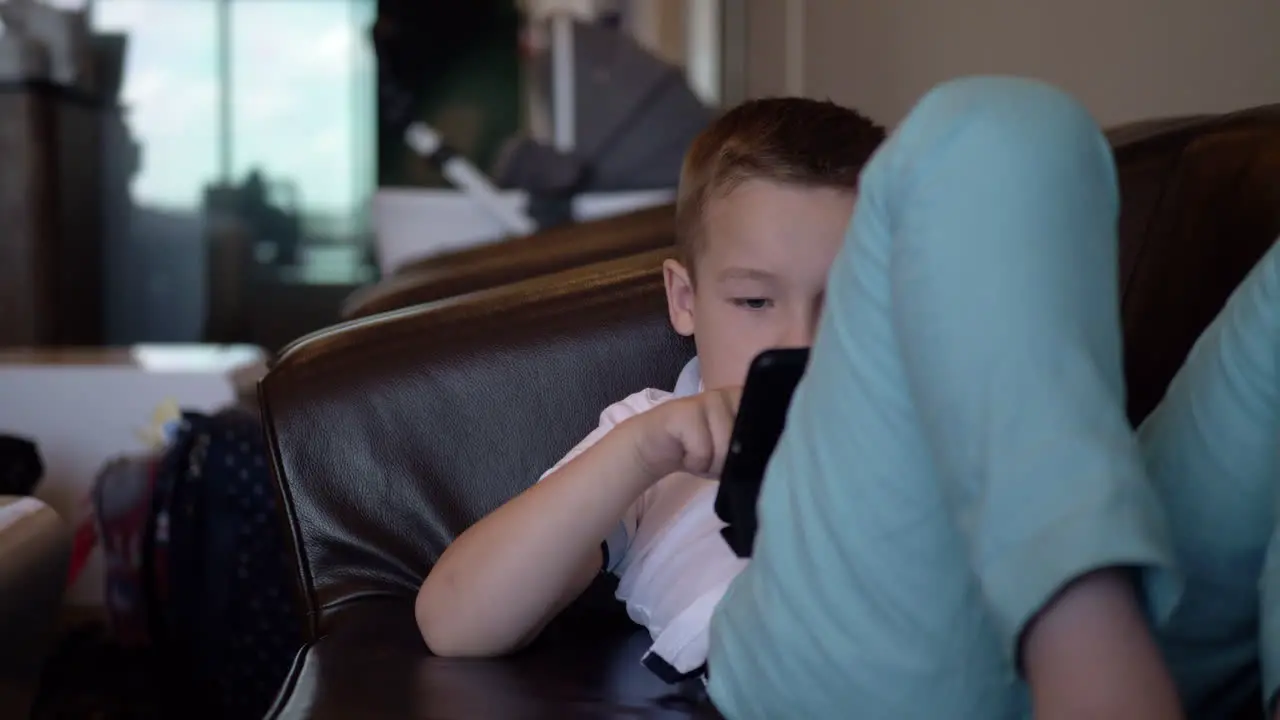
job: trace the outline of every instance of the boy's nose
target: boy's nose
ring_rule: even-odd
[[[779,343],[779,347],[786,348],[806,348],[811,346],[815,335],[816,323],[812,317],[794,318],[789,324]]]

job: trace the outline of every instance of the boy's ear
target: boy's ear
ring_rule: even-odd
[[[673,328],[682,336],[691,336],[695,333],[694,288],[690,273],[681,263],[673,259],[666,259],[663,264],[663,271],[670,321]]]

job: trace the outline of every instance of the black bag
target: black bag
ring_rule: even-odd
[[[82,630],[63,641],[42,673],[41,686],[31,716],[37,720],[183,718],[195,720],[258,720],[268,711],[301,645],[301,619],[297,614],[261,425],[252,413],[232,409],[213,416],[185,412],[171,442],[160,457],[123,459],[105,468],[94,491],[99,530],[108,565],[107,592],[115,633],[108,635],[101,627]]]
[[[184,412],[181,425],[157,472],[154,497],[154,525],[144,557],[152,560],[152,636],[162,654],[172,658],[172,667],[182,675],[172,679],[189,688],[191,698],[217,719],[259,718],[267,712],[301,645],[302,620],[298,617],[277,508],[260,421],[245,410],[228,410],[212,416]]]

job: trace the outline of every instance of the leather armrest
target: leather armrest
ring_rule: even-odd
[[[530,648],[510,658],[487,660],[461,660],[432,657],[416,630],[411,599],[382,597],[355,601],[332,618],[331,631],[302,650],[269,718],[280,720],[336,720],[428,718],[441,719],[574,717],[719,718],[697,679],[678,686],[669,686],[638,665],[648,645],[648,635],[614,609],[602,609],[599,602],[579,602],[549,626]]]
[[[35,498],[0,497],[0,639],[0,677],[14,673],[30,673],[38,670],[44,658],[60,610],[65,589],[71,546],[70,528],[53,509]]]

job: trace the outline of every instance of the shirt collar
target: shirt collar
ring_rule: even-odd
[[[690,396],[703,391],[699,360],[695,357],[684,366],[676,382],[673,392],[674,397],[678,398]]]

